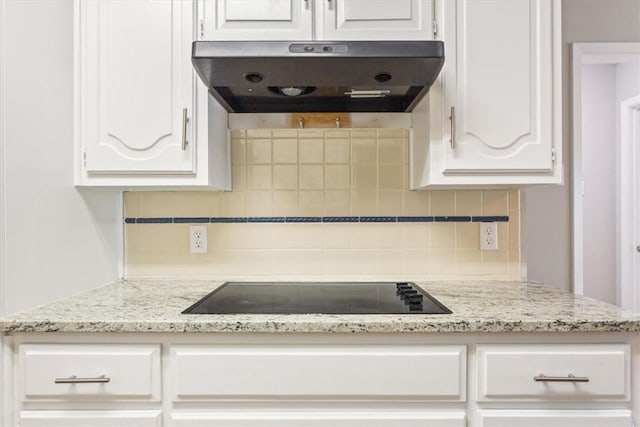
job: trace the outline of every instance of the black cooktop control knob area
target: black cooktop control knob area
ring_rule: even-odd
[[[409,295],[405,297],[406,301],[410,304],[422,304],[423,300],[423,295],[419,294],[412,294],[414,295]]]

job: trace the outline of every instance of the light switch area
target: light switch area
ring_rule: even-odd
[[[208,253],[207,230],[207,226],[190,226],[190,253]]]
[[[498,239],[497,222],[480,222],[480,250],[498,250]]]

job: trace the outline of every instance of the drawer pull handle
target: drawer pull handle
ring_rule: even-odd
[[[87,383],[106,383],[110,382],[110,378],[105,375],[102,375],[98,377],[90,378],[80,378],[74,375],[67,378],[56,378],[55,381],[56,384],[64,384]]]
[[[534,377],[534,381],[539,382],[576,382],[585,383],[590,381],[588,377],[577,377],[572,374],[569,374],[565,377],[545,376],[544,374],[540,374]]]

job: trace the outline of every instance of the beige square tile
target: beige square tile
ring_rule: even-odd
[[[126,244],[125,251],[127,256],[133,253],[143,252],[144,231],[144,227],[140,224],[125,224],[125,240]]]
[[[380,164],[403,164],[403,139],[378,139],[378,158]]]
[[[157,231],[165,237],[163,237],[167,245],[167,253],[173,255],[190,254],[190,236],[189,232],[190,228],[190,224],[165,224],[163,228]],[[212,235],[208,233],[209,243],[215,245],[215,240]]]
[[[351,152],[352,163],[357,164],[365,163],[369,164],[373,163],[374,165],[377,161],[377,145],[375,139],[351,139],[351,146],[352,154]]]
[[[299,158],[299,164],[319,164],[324,162],[324,141],[320,139],[300,139],[298,144]]]
[[[425,216],[429,214],[430,196],[431,192],[427,191],[416,191],[412,190],[403,192],[403,208],[402,206],[403,216]]]
[[[325,141],[327,139],[347,138],[347,140],[350,136],[351,131],[347,130],[330,129],[326,129],[324,132]]]
[[[483,207],[482,214],[485,215],[508,215],[509,209],[509,205],[508,190],[482,190]]]
[[[298,161],[298,143],[297,139],[274,139],[273,142],[273,163],[290,164],[296,164]]]
[[[499,249],[510,248],[509,222],[498,222],[497,225],[498,247]]]
[[[504,249],[505,250],[489,251],[485,251],[481,252],[482,256],[482,274],[485,276],[489,276],[496,279],[507,279],[509,274],[508,250]]]
[[[232,164],[235,165],[246,164],[246,139],[233,139],[231,145],[231,152]]]
[[[455,214],[455,195],[454,191],[446,190],[437,190],[431,192],[430,199],[430,211],[431,215],[438,216],[451,216]]]
[[[404,164],[408,164],[409,162],[409,146],[410,146],[408,138],[403,141],[402,147],[403,145],[403,162]]]
[[[202,202],[207,193],[201,192],[191,192],[178,191],[170,193],[167,203],[173,205],[173,216],[178,217],[189,217],[206,216],[206,214],[202,208]]]
[[[350,274],[350,254],[351,254],[350,250],[337,249],[325,250],[324,259],[325,273],[332,275],[336,275],[345,276]]]
[[[204,195],[203,201],[201,202],[201,206],[203,209],[204,216],[215,217],[220,215],[220,206],[221,192],[206,192]]]
[[[324,185],[324,169],[322,165],[300,165],[298,173],[299,173],[299,188],[302,190],[319,190],[323,189]]]
[[[246,194],[243,192],[225,192],[221,193],[220,202],[220,215],[224,217],[231,217],[246,216]]]
[[[324,188],[328,190],[346,190],[350,188],[350,165],[325,165],[325,173],[324,177],[325,179]]]
[[[404,129],[378,129],[377,134],[378,138],[404,138],[408,137],[408,130]]]
[[[171,202],[171,192],[145,192],[143,195],[143,212],[145,217],[174,217],[175,207]]]
[[[402,216],[402,210],[403,192],[400,190],[380,190],[378,200],[378,214],[385,216]]]
[[[228,224],[221,224],[219,231],[220,246],[222,250],[237,249],[242,249],[246,248],[248,244],[247,240],[249,239],[247,224],[245,223],[230,223]]]
[[[427,249],[407,249],[403,251],[403,275],[415,278],[423,277],[429,274],[430,265],[429,252]]]
[[[378,188],[383,189],[393,189],[400,190],[404,189],[404,178],[403,173],[404,171],[402,165],[398,164],[380,164],[378,167]]]
[[[446,249],[451,249],[455,248],[456,240],[456,232],[455,223],[432,223],[430,228],[431,230],[431,241],[430,246],[431,248]]]
[[[273,165],[273,189],[278,190],[296,190],[298,185],[298,169],[297,165]]]
[[[278,250],[272,252],[272,270],[275,275],[283,276],[298,275],[300,271],[297,255],[297,250]]]
[[[351,235],[350,230],[352,226],[358,226],[358,224],[342,223],[324,223],[324,242],[323,244],[326,249],[349,249],[351,246]]]
[[[402,250],[394,249],[396,250],[381,250],[377,251],[378,261],[378,274],[383,277],[385,276],[390,278],[397,277],[403,274]]]
[[[449,249],[431,248],[429,251],[430,265],[430,269],[429,273],[434,276],[445,276],[454,279],[456,272],[456,260],[455,256],[456,254],[454,249]]]
[[[277,138],[296,138],[296,140],[298,136],[298,132],[297,129],[272,129],[272,135],[274,139]]]
[[[255,276],[259,278],[272,274],[273,268],[272,261],[272,254],[270,250],[248,250],[242,251],[242,256],[244,259],[244,267],[240,271],[244,274],[251,276]]]
[[[322,216],[324,209],[324,191],[299,191],[299,214],[302,216]]]
[[[271,216],[273,212],[272,205],[272,195],[270,191],[247,191],[246,196],[246,216]]]
[[[208,247],[209,253],[216,251],[221,249],[221,242],[220,237],[221,229],[224,224],[213,223],[208,225]],[[189,232],[188,227],[185,231],[186,237],[184,237],[185,242],[188,246],[189,242]]]
[[[238,165],[232,165],[232,191],[242,191],[246,190],[247,186],[246,178],[246,174],[247,167],[244,165]]]
[[[351,132],[351,138],[358,138],[375,139],[377,136],[377,131],[373,129],[352,129]]]
[[[380,223],[377,228],[378,239],[377,246],[378,248],[393,249],[399,249],[403,247],[403,229],[401,224],[397,223]]]
[[[123,198],[125,217],[130,217],[134,218],[139,217],[144,217],[144,213],[143,204],[144,194],[143,192],[129,191],[124,191]]]
[[[334,163],[342,164],[346,164],[350,162],[350,149],[351,147],[349,139],[327,139],[324,144],[325,152],[325,163],[329,164]]]
[[[309,223],[307,224],[300,224],[299,233],[299,247],[305,249],[323,249],[324,245],[324,229],[322,223]]]
[[[516,189],[512,190],[509,190],[509,210],[512,211],[519,211],[520,209],[520,191]]]
[[[351,207],[350,190],[325,190],[324,197],[324,216],[351,216]]]
[[[351,183],[351,188],[355,190],[373,190],[377,188],[377,169],[375,163],[369,163],[367,164],[353,164],[351,167],[352,178]]]
[[[482,273],[482,257],[479,249],[456,249],[456,275],[463,277],[481,277]]]
[[[377,273],[377,250],[373,249],[374,250],[359,249],[361,250],[352,250],[350,253],[350,274],[356,277],[367,278],[376,277]]]
[[[303,139],[307,139],[311,138],[316,139],[325,137],[324,136],[324,130],[322,129],[299,129],[298,132],[298,138]]]
[[[234,139],[241,138],[245,138],[246,136],[246,130],[237,129],[233,129],[232,131],[231,129],[231,138]]]
[[[354,223],[351,228],[351,248],[360,249],[376,249],[378,244],[377,229],[377,223]]]
[[[272,165],[247,165],[247,189],[252,190],[267,190],[272,188]]]
[[[302,250],[298,251],[297,258],[299,265],[299,270],[301,275],[309,275],[316,276],[323,275],[325,270],[324,251],[322,250],[314,250],[311,249],[307,250]]]
[[[298,216],[298,191],[273,191],[272,193],[273,203],[272,207],[274,216]]]
[[[455,215],[462,216],[478,216],[482,215],[482,191],[466,190],[455,191],[455,200],[456,206],[455,211]]]
[[[351,214],[355,216],[374,216],[378,214],[377,193],[375,190],[361,190],[357,191],[351,191]]]
[[[520,223],[519,219],[517,215],[510,215],[508,226],[509,239],[508,240],[508,248],[520,248]]]
[[[456,247],[459,249],[472,249],[479,250],[479,224],[470,222],[468,223],[455,223],[456,233]]]
[[[270,139],[247,139],[246,156],[246,160],[247,164],[270,164],[272,161],[272,143]]]
[[[429,248],[431,243],[430,240],[431,228],[432,224],[426,223],[402,223],[401,225],[403,236],[403,240],[402,247],[410,249],[425,249]]]
[[[272,136],[271,129],[250,129],[246,130],[246,137],[249,138],[266,138],[270,139]]]
[[[283,223],[276,223],[278,224],[273,224],[274,248],[281,249],[298,249],[300,237],[300,229],[303,224]]]

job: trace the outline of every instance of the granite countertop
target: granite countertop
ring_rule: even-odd
[[[608,304],[536,283],[496,281],[424,282],[417,283],[452,311],[451,315],[317,315],[183,315],[181,312],[220,285],[219,281],[163,280],[132,280],[117,282],[88,292],[0,319],[0,332],[166,332],[211,333],[234,332],[278,333],[351,333],[372,332],[377,333],[540,332],[640,332],[640,316]]]

